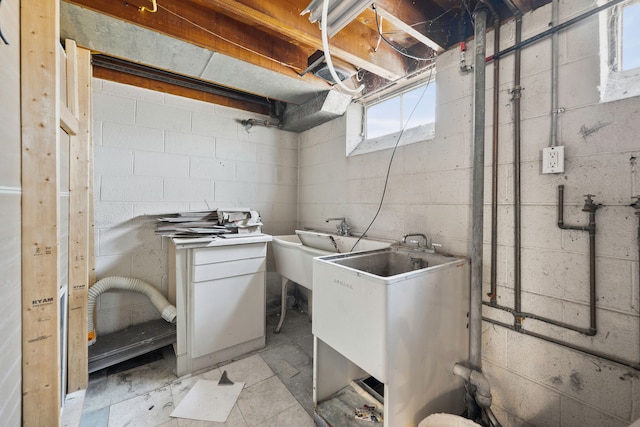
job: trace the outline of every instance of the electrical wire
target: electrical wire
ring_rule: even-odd
[[[381,30],[381,24],[379,21],[379,16],[375,4],[373,4],[372,9],[374,10],[376,21],[376,26],[380,39],[382,40],[397,52],[406,57],[412,59],[419,61],[424,61],[432,60],[436,57],[433,56],[426,58],[417,57],[409,54],[396,46],[392,43],[386,38]]]
[[[217,38],[256,55],[271,61],[278,64],[289,68],[293,70],[298,74],[303,71],[301,68],[278,60],[261,53],[228,39],[223,36],[212,31],[194,22],[183,16],[182,16],[159,4],[158,3],[157,7],[164,10],[180,19],[181,19],[197,28],[206,32]]]
[[[421,102],[426,92],[432,81],[433,73],[433,68],[431,68],[430,75],[426,85],[414,107],[403,125],[393,149],[389,161],[381,197],[376,213],[365,230],[356,241],[349,252],[353,252],[360,240],[364,238],[376,220],[382,208],[388,185],[390,174],[390,172],[397,149],[410,121]]]
[[[331,75],[338,86],[348,93],[356,94],[360,92],[364,89],[364,85],[362,83],[357,89],[352,89],[346,86],[338,76],[332,63],[328,41],[327,26],[328,12],[329,0],[323,0],[321,27],[321,35],[324,55],[326,63]]]

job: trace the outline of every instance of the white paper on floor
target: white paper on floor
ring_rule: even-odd
[[[200,379],[193,387],[170,415],[171,417],[184,418],[206,421],[222,422],[226,421],[234,405],[244,386],[244,382],[237,382],[232,385],[218,385],[218,381],[212,381]]]

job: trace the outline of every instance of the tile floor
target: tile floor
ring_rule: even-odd
[[[290,309],[280,334],[272,334],[279,318],[275,316],[267,317],[267,343],[264,349],[206,372],[180,377],[175,376],[175,357],[170,346],[148,357],[155,356],[157,360],[125,370],[127,362],[91,374],[80,421],[80,427],[162,426],[167,427],[199,426],[268,427],[312,427],[312,372],[313,338],[308,315]],[[225,369],[231,381],[245,382],[245,386],[225,423],[206,422],[170,417],[171,413],[198,379],[218,380]]]

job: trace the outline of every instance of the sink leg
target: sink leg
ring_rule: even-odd
[[[312,303],[313,299],[313,293],[310,289],[307,293],[308,316],[310,322],[312,321],[313,307]]]
[[[282,280],[282,292],[281,311],[279,323],[274,331],[275,334],[279,334],[282,326],[285,319],[287,307],[287,287],[289,280],[283,277]]]

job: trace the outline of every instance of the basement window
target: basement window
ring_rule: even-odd
[[[600,22],[601,46],[601,84],[600,89],[602,102],[612,101],[640,95],[640,0],[630,0],[611,8],[605,13],[601,14]]]
[[[432,139],[435,135],[435,116],[436,94],[435,79],[402,90],[375,102],[368,103],[364,108],[363,139],[349,155],[352,155],[392,148],[396,145],[406,145]]]

